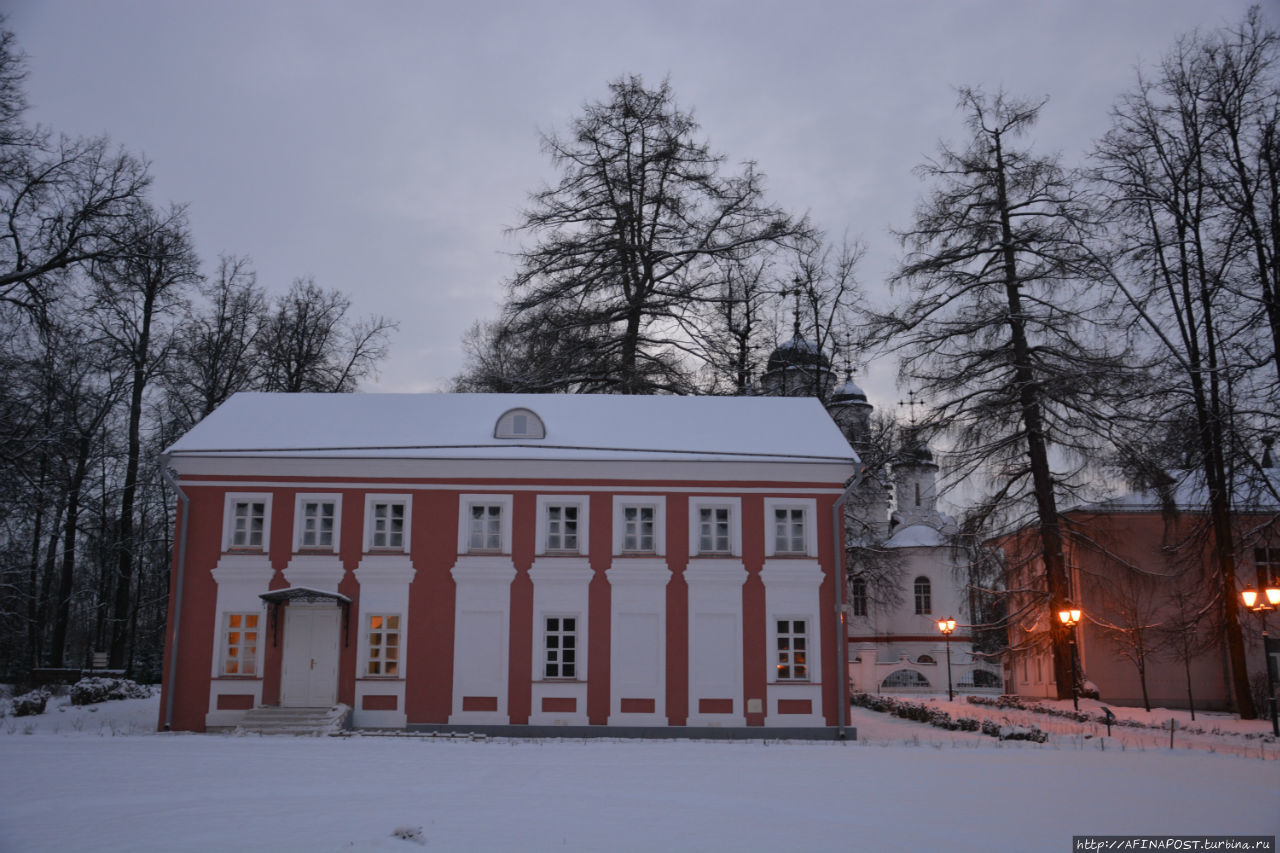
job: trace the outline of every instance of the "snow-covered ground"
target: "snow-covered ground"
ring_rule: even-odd
[[[155,698],[74,708],[55,698],[42,716],[0,719],[0,851],[88,850],[103,851],[413,851],[418,843],[394,837],[396,829],[421,830],[426,849],[463,851],[1050,850],[1068,851],[1072,834],[1280,834],[1280,759],[1280,745],[1251,736],[1261,725],[1217,717],[1219,733],[1202,735],[1202,745],[1145,742],[1137,729],[1117,730],[1109,741],[1084,729],[1056,731],[1052,718],[1034,718],[1052,736],[1046,745],[1004,743],[976,734],[946,731],[853,708],[859,741],[844,743],[497,740],[475,742],[404,737],[270,738],[150,733],[157,715]],[[977,716],[975,707],[957,702],[951,714]],[[1022,713],[985,708],[996,720]]]

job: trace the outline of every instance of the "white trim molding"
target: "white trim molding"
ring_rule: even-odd
[[[412,495],[407,493],[366,493],[364,503],[364,514],[362,526],[362,552],[366,554],[407,554],[411,551]],[[373,547],[374,523],[374,504],[402,504],[403,511],[402,547]]]
[[[336,554],[340,551],[340,541],[342,518],[342,495],[338,493],[296,493],[294,505],[292,549],[293,553],[320,552]],[[330,545],[304,545],[302,541],[304,533],[304,510],[307,503],[333,503],[333,515]]]
[[[227,492],[224,497],[221,552],[239,552],[268,554],[270,549],[270,537],[272,514],[272,494],[268,492]],[[261,546],[243,545],[233,545],[233,539],[235,524],[235,515],[234,508],[237,503],[264,503],[263,525]]]
[[[688,501],[689,556],[714,559],[741,557],[742,553],[741,497],[730,497],[692,496]],[[729,548],[727,552],[720,551],[700,552],[700,510],[728,508],[728,526]]]
[[[611,586],[610,691],[610,713],[607,725],[668,726],[666,711],[666,648],[667,633],[666,604],[667,586],[673,574],[664,559],[632,557],[616,560],[606,574]]]
[[[771,558],[776,556],[790,558],[801,557],[816,558],[818,554],[817,515],[817,500],[810,498],[765,498],[764,503],[764,544],[766,557]],[[775,511],[801,509],[804,513],[804,526],[805,552],[777,552],[775,533]]]

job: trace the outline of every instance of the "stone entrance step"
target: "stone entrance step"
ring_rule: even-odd
[[[277,734],[323,736],[339,734],[350,727],[351,708],[343,703],[329,707],[311,708],[260,706],[248,711],[234,730],[238,734],[272,735]]]

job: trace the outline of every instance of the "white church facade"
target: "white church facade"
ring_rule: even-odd
[[[953,520],[937,508],[937,464],[926,445],[915,443],[905,448],[883,471],[864,467],[861,481],[845,506],[849,580],[845,611],[850,689],[874,693],[947,693],[949,684],[960,690],[999,688],[999,664],[980,660],[973,652],[970,612],[964,567],[949,539],[956,529]],[[797,336],[775,349],[761,378],[760,393],[772,396],[815,396],[825,400],[826,408],[860,459],[870,459],[872,406],[861,388],[848,377],[836,388],[834,371],[819,347]],[[939,631],[938,621],[953,618],[957,625],[948,638]]]

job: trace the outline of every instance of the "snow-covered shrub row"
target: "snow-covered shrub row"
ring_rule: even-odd
[[[43,714],[47,703],[51,695],[50,690],[39,688],[18,696],[11,700],[13,716],[29,716]]]
[[[916,703],[884,696],[856,692],[851,695],[851,704],[882,713],[889,713],[905,719],[927,723],[938,728],[971,732],[980,731],[984,734],[1004,740],[1029,740],[1039,743],[1044,743],[1048,735],[1033,725],[1029,728],[1008,726],[1002,727],[990,721],[980,722],[974,718],[964,717],[954,719],[945,711],[920,703]]]
[[[150,697],[152,691],[150,687],[138,684],[130,679],[120,678],[88,677],[80,680],[71,687],[70,696],[72,705],[86,705],[107,701]]]
[[[1004,694],[998,697],[966,696],[968,703],[1005,709],[1009,708],[1059,717],[1082,723],[1092,722],[1102,725],[1106,724],[1105,715],[1059,708],[1041,703],[1029,698],[1015,695]],[[1159,728],[1131,718],[1114,718],[1111,726],[1124,726],[1140,728]]]

